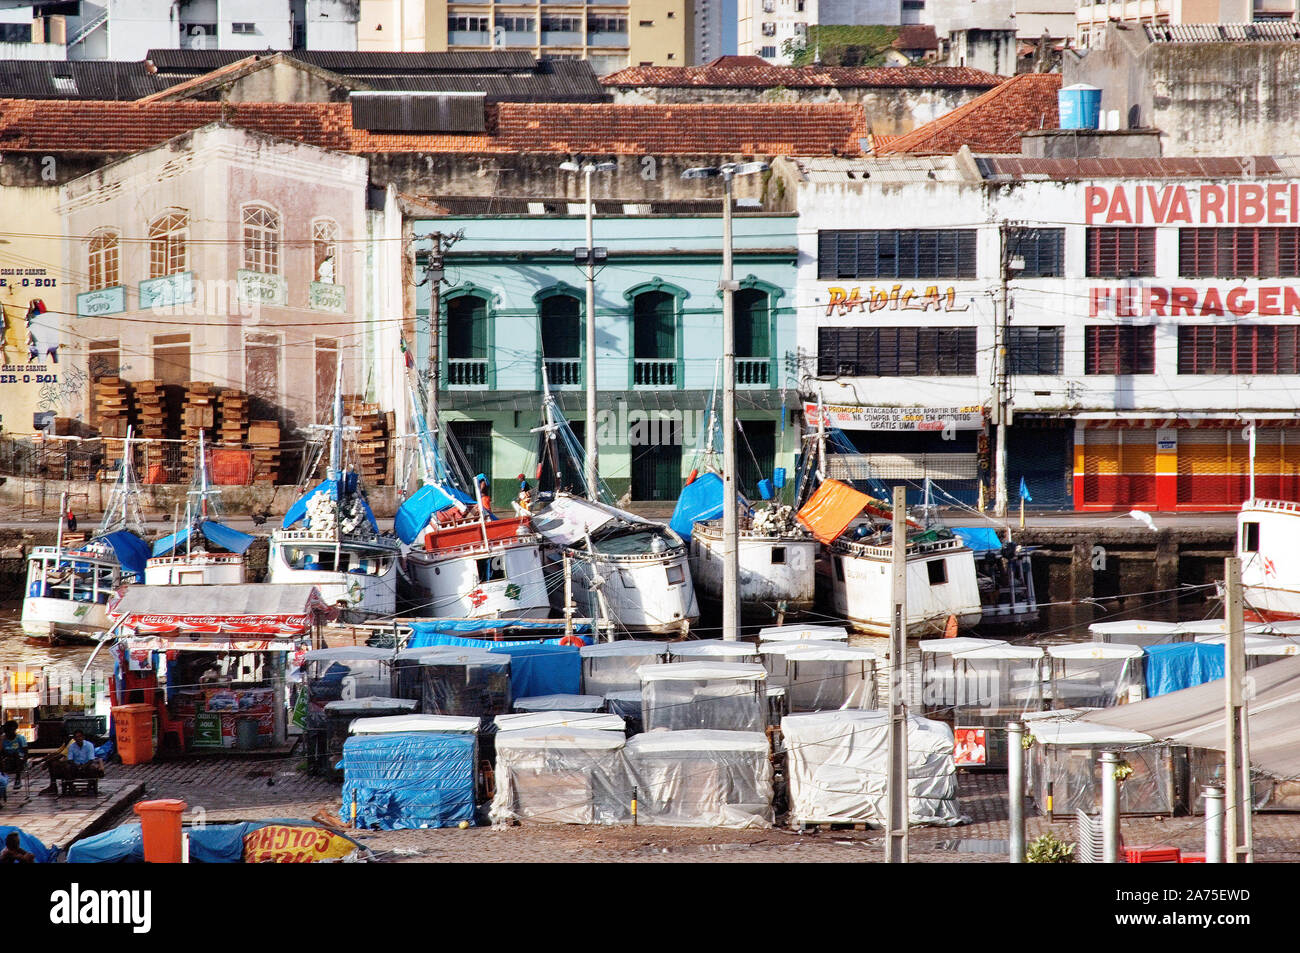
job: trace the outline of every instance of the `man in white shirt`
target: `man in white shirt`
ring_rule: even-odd
[[[78,730],[66,747],[66,754],[57,754],[51,757],[48,763],[50,782],[48,787],[40,793],[44,794],[57,794],[59,781],[102,778],[104,774],[103,762],[96,757],[94,745],[87,740],[83,731]]]

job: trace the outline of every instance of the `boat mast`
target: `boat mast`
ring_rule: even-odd
[[[342,421],[343,417],[342,377],[343,367],[343,349],[339,347],[336,368],[336,382],[333,406],[333,423],[331,427],[330,457],[327,474],[330,479],[337,481],[341,480],[342,474],[342,467],[343,447],[342,443],[343,431]]]

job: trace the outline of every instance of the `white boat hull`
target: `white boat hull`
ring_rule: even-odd
[[[597,555],[594,559],[577,550],[569,550],[573,599],[578,615],[612,620],[618,630],[635,634],[684,634],[699,620],[699,610],[686,553],[682,551],[655,556],[615,557]],[[559,612],[564,609],[563,558],[555,556],[547,575],[555,581],[552,591],[552,604]]]
[[[801,537],[767,537],[742,534],[739,540],[739,578],[742,615],[767,620],[782,608],[787,619],[812,610],[815,598],[817,543],[813,539]],[[720,602],[723,595],[723,561],[722,540],[697,525],[691,539],[692,562],[697,589],[701,598]]]
[[[981,622],[982,612],[973,554],[969,549],[961,548],[930,554],[910,554],[907,563],[907,628],[909,637],[916,638],[943,634],[950,616],[956,616],[959,629],[969,627]],[[892,609],[892,570],[890,560],[873,556],[849,555],[832,550],[823,553],[819,570],[831,595],[833,614],[846,620],[857,629],[876,635],[889,635]],[[945,582],[932,584],[927,563],[945,561]]]
[[[63,637],[92,638],[109,627],[108,607],[103,604],[45,597],[27,597],[23,602],[21,624],[24,634],[34,637],[56,639]]]
[[[1237,553],[1242,563],[1242,584],[1247,620],[1268,622],[1300,619],[1300,503],[1266,500],[1248,500],[1243,505],[1238,517]],[[1255,524],[1255,528],[1248,532],[1248,524]]]
[[[187,556],[152,558],[146,563],[145,584],[162,586],[179,585],[240,584],[245,582],[245,563],[242,555],[195,553]]]
[[[546,585],[540,545],[531,544],[446,556],[413,550],[406,557],[406,571],[410,579],[419,589],[426,604],[415,614],[443,618],[548,618],[552,609]],[[481,580],[480,560],[499,559],[503,577]]]
[[[352,549],[345,542],[339,549],[341,566],[358,564],[364,561],[373,561],[381,568],[374,572],[353,572],[314,568],[296,568],[285,555],[286,546],[314,548],[333,554],[333,543],[300,538],[285,542],[273,536],[268,557],[268,582],[276,584],[307,584],[316,586],[324,602],[342,609],[341,620],[345,622],[361,622],[395,615],[397,604],[397,547],[390,553],[378,552],[372,547],[365,546]]]

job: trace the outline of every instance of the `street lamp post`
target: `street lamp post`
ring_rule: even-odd
[[[598,500],[598,451],[596,435],[596,345],[595,322],[595,280],[596,250],[594,243],[592,177],[595,172],[609,172],[618,168],[614,162],[565,162],[560,165],[560,170],[584,174],[586,242],[581,258],[585,263],[586,288],[585,333],[586,352],[585,359],[585,435],[586,455],[585,478],[588,500]],[[547,373],[544,364],[541,372]]]
[[[721,280],[724,352],[723,389],[723,586],[723,639],[735,641],[739,638],[740,620],[737,460],[736,445],[736,385],[734,307],[734,294],[738,287],[734,277],[733,252],[732,203],[733,179],[737,176],[766,172],[769,167],[766,162],[726,163],[718,167],[700,167],[688,169],[681,174],[684,179],[702,179],[721,178],[724,185],[723,230],[723,272]]]

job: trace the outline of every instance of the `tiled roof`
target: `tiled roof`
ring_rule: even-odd
[[[1004,81],[1003,77],[970,67],[942,67],[920,66],[882,67],[776,66],[754,56],[724,56],[700,66],[684,67],[643,66],[629,67],[604,77],[601,81],[606,86],[635,87],[825,88],[864,87],[948,88],[959,87],[991,88]]]
[[[859,154],[867,131],[861,108],[845,104],[721,104],[643,105],[529,103],[492,103],[486,107],[486,131],[472,134],[369,132],[353,127],[349,103],[313,103],[125,102],[0,100],[0,151],[127,153],[154,146],[213,121],[343,152],[552,153],[738,155],[810,155]]]
[[[1300,24],[1287,20],[1250,23],[1221,24],[1143,25],[1147,39],[1154,43],[1255,42],[1300,41]]]
[[[905,153],[921,155],[953,154],[966,144],[972,151],[991,153],[1020,153],[1020,134],[1028,130],[1058,127],[1057,94],[1061,86],[1061,75],[1028,73],[1015,76],[1001,85],[939,118],[914,129],[880,148],[880,154]]]

